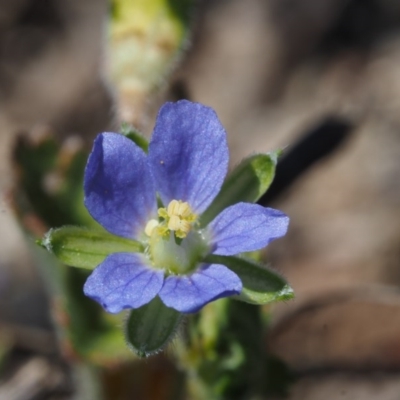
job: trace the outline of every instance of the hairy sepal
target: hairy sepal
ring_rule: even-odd
[[[113,235],[105,231],[99,230],[91,230],[84,228],[73,226],[65,226],[60,228],[50,230],[38,244],[45,248],[52,253],[62,262],[70,266],[87,269],[93,269],[98,265],[110,254],[120,252],[143,252],[143,245],[136,241]]]
[[[293,289],[288,284],[286,280],[276,272],[269,268],[246,258],[231,256],[224,256],[210,255],[206,257],[206,262],[223,264],[238,275],[242,281],[243,287],[241,294],[235,297],[236,299],[247,302],[252,304],[261,305],[279,301],[289,300],[294,297]]]
[[[243,160],[232,172],[225,181],[219,193],[205,212],[201,216],[200,224],[203,227],[213,220],[220,212],[229,206],[241,202],[245,202],[254,203],[268,190],[274,178],[278,158],[282,151],[270,152],[272,153],[254,155]]]
[[[182,319],[183,315],[177,311],[164,305],[164,304],[157,295],[151,302],[137,309],[131,310],[125,324],[125,336],[128,346],[140,357],[147,357],[157,353],[163,349],[174,337],[177,331],[179,325]]]

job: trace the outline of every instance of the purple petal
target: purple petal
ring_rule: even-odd
[[[92,152],[89,157],[85,172],[84,190],[85,194],[85,204],[93,218],[111,233],[128,238],[136,238],[143,229],[150,216],[156,212],[156,204],[155,191],[151,174],[147,164],[147,158],[144,152],[129,139],[120,134],[112,133],[104,133],[97,136]]]
[[[149,149],[149,160],[158,191],[165,206],[173,199],[187,201],[196,213],[200,213],[205,210],[218,193],[220,189],[227,172],[229,157],[225,131],[213,109],[196,103],[183,100],[176,103],[166,103],[160,110],[157,119]]]
[[[151,301],[159,292],[163,284],[163,271],[159,270],[154,270],[146,266],[142,259],[139,255],[132,253],[115,253],[108,256],[92,273],[87,280],[84,286],[84,291],[85,295],[100,303],[106,311],[113,313],[117,313],[124,309],[131,308],[137,308]]]
[[[225,266],[217,264],[212,264],[202,268],[191,275],[185,276],[178,276],[172,275],[166,278],[163,287],[160,292],[159,295],[165,305],[183,313],[192,313],[197,311],[208,303],[219,298],[240,294],[242,287],[242,283],[239,277]]]
[[[263,248],[273,240],[285,235],[288,227],[289,219],[285,214],[277,210],[270,208],[266,208],[256,204],[243,203],[239,203],[225,209],[209,224],[208,228],[211,236],[210,240],[213,254],[222,255],[232,255],[244,252],[257,250]]]

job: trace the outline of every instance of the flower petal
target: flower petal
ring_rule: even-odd
[[[199,104],[183,100],[176,103],[167,103],[160,109],[149,148],[149,160],[158,190],[164,205],[168,204],[173,199],[187,201],[196,213],[202,213],[216,196],[220,189],[227,172],[229,157],[225,131],[213,109]]]
[[[213,254],[222,255],[234,255],[243,252],[258,250],[266,246],[273,240],[285,235],[288,227],[289,219],[285,214],[277,210],[270,208],[266,208],[256,204],[244,203],[237,203],[221,212],[209,225],[208,228],[211,236],[210,241]]]
[[[185,276],[178,276],[172,275],[166,278],[163,287],[160,292],[159,295],[165,305],[183,313],[192,313],[197,311],[208,303],[219,298],[240,294],[242,287],[242,283],[239,277],[225,266],[217,264],[212,264],[203,267],[191,275]]]
[[[154,270],[146,266],[139,255],[132,253],[114,253],[107,257],[92,273],[87,280],[84,286],[84,291],[85,295],[100,303],[106,311],[113,313],[117,313],[126,308],[137,308],[151,301],[159,292],[163,284],[163,271],[159,270]]]
[[[128,238],[136,238],[143,229],[150,216],[156,212],[156,199],[152,176],[148,167],[145,153],[130,140],[120,134],[112,133],[103,133],[96,138],[92,152],[89,157],[85,172],[84,190],[85,194],[85,204],[93,218],[111,233]]]

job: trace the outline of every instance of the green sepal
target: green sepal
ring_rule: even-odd
[[[121,134],[122,134],[131,140],[146,153],[148,152],[148,148],[149,144],[148,141],[139,131],[129,124],[123,123],[121,126]]]
[[[183,315],[177,311],[164,305],[160,298],[157,295],[151,302],[139,308],[130,311],[125,327],[125,336],[128,344],[139,357],[147,357],[160,351],[173,339]]]
[[[243,160],[232,172],[225,181],[220,192],[208,208],[202,215],[200,221],[201,227],[205,227],[209,223],[223,210],[228,207],[239,202],[247,202],[254,203],[266,192],[274,179],[277,162],[281,151],[277,151],[265,154],[257,154]]]
[[[208,255],[205,260],[207,262],[225,265],[232,271],[236,273],[242,281],[243,287],[241,294],[235,297],[239,300],[254,304],[260,305],[278,301],[291,300],[294,296],[293,290],[288,284],[284,278],[270,268],[259,264],[251,260],[243,258],[231,256]]]
[[[136,241],[116,236],[104,231],[98,230],[91,230],[84,228],[72,226],[66,226],[59,228],[50,230],[38,244],[45,248],[52,253],[62,262],[68,265],[80,268],[93,269],[98,265],[110,254],[118,252],[143,252],[143,245]]]

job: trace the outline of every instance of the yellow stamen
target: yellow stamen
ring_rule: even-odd
[[[155,219],[150,219],[146,225],[145,230],[145,234],[150,237],[152,235],[153,231],[159,224],[159,222]]]
[[[185,238],[190,231],[192,223],[197,219],[197,215],[193,213],[191,207],[187,202],[183,202],[179,200],[173,200],[168,204],[167,208],[159,208],[158,213],[159,217],[163,218],[165,222],[161,222],[160,224],[165,227],[164,223],[165,223],[168,229],[175,232],[176,237],[181,238]]]
[[[149,219],[144,229],[143,240],[146,244],[145,252],[144,253],[154,268],[165,270],[169,274],[179,275],[188,273],[195,270],[199,261],[209,251],[209,247],[205,241],[201,232],[198,232],[195,228],[197,217],[193,212],[190,206],[187,202],[173,200],[164,208],[158,208],[158,217],[153,219]]]
[[[168,218],[168,213],[166,209],[167,208],[160,208],[159,207],[158,212],[159,217],[166,219]]]

